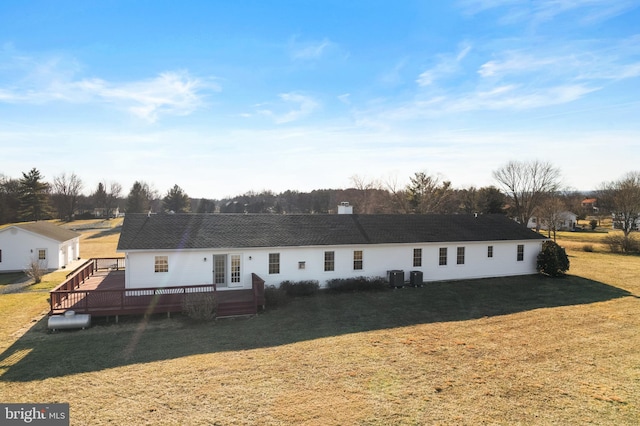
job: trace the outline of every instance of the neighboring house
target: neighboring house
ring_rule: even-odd
[[[624,216],[621,214],[615,214],[615,213],[611,215],[612,219],[612,229],[624,229]],[[636,231],[640,230],[640,217],[636,217],[634,221],[630,216],[629,219],[629,223],[632,223],[631,230]]]
[[[119,211],[119,207],[111,208],[112,209],[100,208],[96,207],[93,211],[93,214],[95,218],[104,218],[119,217],[120,213]]]
[[[536,274],[536,259],[546,238],[501,215],[370,215],[340,214],[336,215],[198,214],[150,215],[130,214],[125,217],[117,250],[126,256],[125,288],[198,285],[215,283],[218,289],[251,288],[252,272],[263,279],[266,285],[278,285],[285,280],[318,280],[323,287],[329,279],[362,276],[386,276],[388,270],[403,270],[408,281],[410,271],[422,271],[424,281],[433,281]]]
[[[600,211],[597,205],[597,199],[595,198],[586,198],[582,200],[581,205],[587,214],[596,214]]]
[[[576,228],[577,224],[577,215],[569,211],[566,211],[558,213],[555,225],[555,231],[572,231]],[[544,218],[533,216],[529,221],[527,227],[531,229],[544,230],[549,230],[550,227],[548,221]]]
[[[79,234],[47,222],[38,221],[14,224],[0,229],[0,271],[23,271],[31,261],[36,259],[40,261],[43,268],[53,270],[64,267],[79,257]]]

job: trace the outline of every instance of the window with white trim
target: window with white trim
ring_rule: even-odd
[[[440,248],[439,251],[439,265],[442,266],[446,266],[447,264],[447,249],[446,247],[444,248]]]
[[[279,274],[280,272],[280,253],[269,253],[269,258],[268,273],[271,274]]]
[[[457,247],[457,264],[459,265],[463,265],[465,262],[465,247]]]
[[[361,250],[355,250],[353,253],[353,269],[356,270],[362,270],[363,268],[363,251]]]
[[[421,267],[422,265],[422,249],[420,248],[414,248],[413,251],[413,267]]]
[[[519,244],[517,247],[517,261],[523,261],[524,259],[524,246],[523,244]]]
[[[335,252],[333,251],[325,251],[324,254],[324,271],[334,271],[335,267]]]
[[[154,272],[159,273],[168,272],[168,256],[155,256],[154,265]]]
[[[493,258],[493,246],[491,245],[487,247],[487,257],[489,258]]]
[[[38,249],[38,260],[46,260],[47,258],[47,250],[45,249]]]
[[[231,255],[231,282],[234,283],[239,283],[241,280],[241,271],[240,267],[241,263],[241,259],[240,255]]]

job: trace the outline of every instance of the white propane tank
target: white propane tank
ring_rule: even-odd
[[[48,322],[48,328],[52,330],[69,329],[80,328],[84,329],[89,327],[91,322],[91,318],[90,314],[76,314],[75,311],[70,310],[61,315],[54,315],[49,317]]]

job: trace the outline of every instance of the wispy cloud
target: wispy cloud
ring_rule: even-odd
[[[165,72],[152,79],[122,83],[111,83],[100,79],[82,80],[69,85],[70,89],[76,88],[85,93],[109,103],[117,104],[136,116],[150,122],[155,122],[160,115],[187,115],[193,112],[199,107],[203,105],[202,92],[205,88],[219,90],[219,86],[212,84],[205,84],[202,80],[192,77],[185,71],[178,72]]]
[[[482,64],[477,72],[480,77],[489,80],[523,79],[527,76],[535,75],[537,82],[547,82],[555,80],[574,81],[603,80],[617,80],[636,77],[640,74],[640,36],[636,36],[629,39],[613,42],[606,40],[597,43],[593,42],[588,45],[578,42],[567,41],[557,48],[508,50],[503,52],[494,54],[494,58]]]
[[[188,115],[204,104],[205,92],[221,90],[216,83],[191,76],[187,71],[166,71],[153,78],[142,80],[118,82],[97,78],[78,78],[82,68],[76,61],[61,57],[52,57],[41,60],[23,55],[12,55],[10,65],[6,63],[2,70],[7,77],[3,78],[4,87],[0,86],[0,102],[18,104],[22,103],[35,104],[42,104],[54,102],[65,102],[81,104],[89,104],[94,103],[108,105],[125,111],[148,122],[155,122],[161,115]],[[19,71],[26,71],[22,76],[18,77]]]
[[[568,84],[541,88],[528,88],[514,85],[497,87],[485,92],[479,91],[449,102],[443,107],[447,110],[453,112],[471,111],[488,109],[493,110],[524,110],[573,102],[589,93],[599,90],[599,88],[576,84]]]
[[[534,1],[528,0],[460,0],[459,3],[465,13],[473,15],[492,9],[503,9],[503,14],[500,21],[504,24],[513,24],[525,22],[538,23],[554,20],[559,15],[575,12],[580,12],[577,21],[583,24],[589,24],[603,21],[615,17],[632,9],[638,7],[637,1],[633,0],[538,0]]]
[[[316,100],[309,96],[293,92],[288,93],[283,93],[278,96],[282,102],[278,104],[268,104],[269,108],[262,108],[265,104],[260,105],[259,114],[272,118],[276,124],[281,124],[293,122],[309,115],[320,107],[319,103]],[[293,103],[296,107],[285,112],[275,112],[273,108],[281,109],[285,109]]]
[[[456,73],[460,70],[460,63],[467,55],[471,50],[471,46],[466,43],[462,45],[457,53],[453,55],[449,54],[443,54],[438,56],[438,60],[435,66],[422,72],[417,78],[416,82],[420,87],[424,87],[432,85],[437,80]]]
[[[480,111],[521,111],[571,103],[603,90],[609,82],[640,77],[640,49],[637,36],[615,42],[605,40],[595,41],[568,41],[557,47],[507,49],[501,52],[490,52],[490,59],[477,64],[475,68],[459,64],[469,55],[471,47],[463,46],[455,52],[438,55],[439,61],[434,67],[422,73],[417,80],[419,88],[411,99],[386,101],[381,105],[371,105],[368,111],[360,111],[357,120],[376,121],[369,114],[380,120],[411,120],[440,117],[446,114]],[[445,84],[446,78],[455,77],[464,84]],[[474,55],[474,61],[488,53],[479,48]]]
[[[314,59],[321,57],[332,45],[332,43],[326,38],[319,42],[308,42],[304,43],[294,40],[292,41],[291,54],[292,58],[297,59],[305,60]]]
[[[345,58],[349,56],[339,45],[327,38],[323,38],[322,40],[304,41],[297,36],[294,36],[289,39],[288,48],[291,59],[298,61],[312,61],[329,58]]]

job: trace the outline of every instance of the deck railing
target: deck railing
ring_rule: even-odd
[[[51,312],[53,312],[55,307],[66,305],[66,301],[69,297],[71,293],[75,292],[85,280],[93,275],[97,270],[107,270],[111,269],[118,270],[123,270],[125,266],[125,258],[91,258],[66,276],[66,280],[50,291],[50,302]]]
[[[104,270],[125,270],[125,258],[121,257],[115,258],[92,258],[88,260],[80,266],[75,269],[71,272],[66,275],[66,279],[68,279],[75,274],[84,269],[88,268],[88,264],[91,263],[93,264],[93,271]]]
[[[265,291],[264,289],[265,281],[258,276],[254,273],[252,273],[252,285],[254,304],[257,310],[258,305],[264,309],[265,305]]]
[[[89,260],[68,275],[66,280],[50,292],[50,314],[62,313],[71,309],[79,313],[90,313],[96,315],[109,315],[166,312],[174,312],[182,310],[182,304],[185,294],[189,293],[212,292],[217,292],[215,284],[125,289],[127,288],[103,290],[98,289],[84,290],[80,288],[83,282],[99,270],[119,271],[125,269],[125,258],[95,258]],[[229,315],[240,315],[250,313],[257,314],[257,308],[265,306],[264,280],[252,273],[252,289],[239,290],[245,292],[249,299],[241,296],[247,302],[240,302],[231,298],[231,291],[226,291],[224,296],[218,291],[219,299],[218,304],[219,308],[225,305]],[[251,313],[245,307],[238,306],[252,300]]]
[[[143,313],[173,312],[182,310],[182,304],[185,294],[192,293],[215,292],[216,288],[214,284],[208,285],[182,286],[155,288],[96,290],[62,290],[55,292],[60,296],[58,305],[52,304],[51,308],[52,312],[62,312],[71,309],[79,313],[89,313],[97,315]]]

